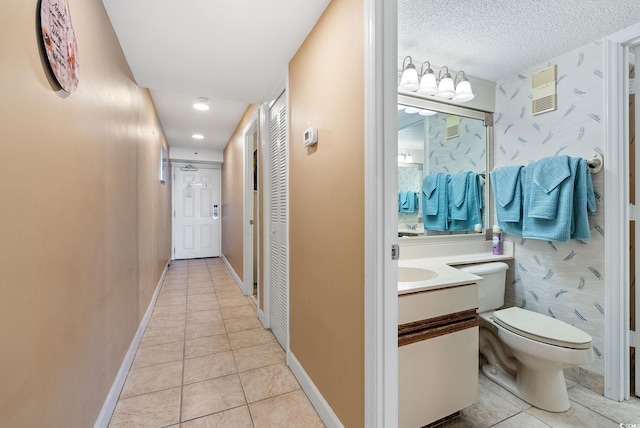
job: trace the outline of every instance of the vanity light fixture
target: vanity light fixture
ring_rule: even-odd
[[[440,99],[458,102],[465,102],[470,101],[475,98],[470,82],[463,71],[459,71],[453,80],[447,65],[440,68],[437,79],[429,61],[422,62],[419,78],[411,57],[407,56],[403,61],[402,73],[398,90],[402,92],[415,92],[419,95],[428,96],[433,96]]]
[[[398,162],[401,163],[413,163],[413,161],[411,153],[407,151],[408,152],[399,152],[398,157]]]
[[[204,111],[206,111],[210,109],[208,102],[208,99],[204,97],[199,97],[198,99],[197,97],[197,102],[193,104],[193,108],[197,110]]]
[[[399,90],[404,91],[410,91],[408,92],[416,91],[419,87],[419,83],[418,74],[415,65],[414,65],[410,56],[406,56],[403,61],[403,69],[401,77],[399,86]]]

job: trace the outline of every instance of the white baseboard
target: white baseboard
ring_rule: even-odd
[[[144,332],[148,324],[162,284],[164,280],[171,261],[170,259],[166,264],[160,279],[157,285],[149,305],[126,354],[110,390],[106,398],[100,413],[94,425],[94,428],[107,428],[116,406],[121,391],[123,387],[132,364],[136,353]]]
[[[264,310],[258,307],[257,312],[257,317],[260,322],[265,329],[270,329],[270,323],[266,313]]]
[[[242,281],[237,274],[230,263],[223,254],[221,257],[227,268],[240,289],[241,290],[243,290],[243,283]]]
[[[293,353],[290,350],[287,354],[287,363],[302,389],[305,393],[321,419],[327,428],[344,428],[344,426],[324,398],[304,369]]]

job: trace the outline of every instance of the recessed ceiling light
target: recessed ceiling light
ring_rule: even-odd
[[[194,139],[200,140],[204,138],[205,137],[201,134],[193,134],[192,137]]]
[[[209,105],[208,104],[208,99],[204,97],[198,97],[197,102],[193,104],[193,108],[202,111],[206,111],[210,109]]]

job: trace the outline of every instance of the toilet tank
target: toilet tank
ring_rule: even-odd
[[[482,280],[478,282],[478,313],[496,309],[502,307],[504,303],[505,288],[507,264],[502,262],[491,262],[464,266],[459,269],[476,275],[482,277]]]

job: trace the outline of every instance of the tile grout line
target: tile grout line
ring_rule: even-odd
[[[255,428],[255,425],[253,415],[251,411],[247,397],[247,395],[244,384],[240,375],[240,372],[237,360],[236,355],[229,339],[228,339],[233,358],[234,358],[234,362],[236,366],[237,373],[238,379],[240,383],[242,389],[246,407],[250,417],[252,426]],[[229,332],[227,328],[227,324],[223,315],[223,323],[227,337],[228,338]],[[218,297],[218,292],[214,284],[214,291]],[[213,277],[212,280],[213,283]],[[222,315],[222,309],[221,312]]]

